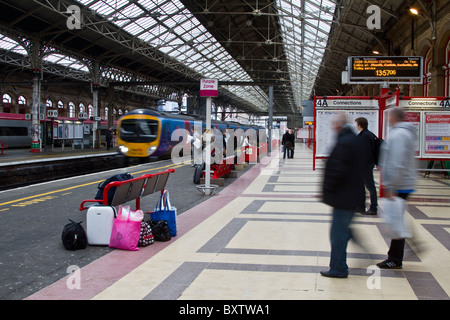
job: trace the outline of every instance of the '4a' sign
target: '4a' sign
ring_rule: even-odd
[[[323,99],[320,99],[316,100],[316,106],[319,107],[328,107],[328,103],[327,100]]]
[[[450,108],[450,100],[442,100],[439,104],[440,107],[446,108]]]

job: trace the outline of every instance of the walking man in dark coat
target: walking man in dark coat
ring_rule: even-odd
[[[347,118],[345,113],[340,113],[335,118],[333,122],[333,128],[337,134],[337,142],[326,164],[325,173],[323,183],[323,202],[333,207],[333,218],[330,233],[331,250],[330,265],[329,271],[321,271],[321,276],[340,278],[348,278],[348,267],[346,263],[347,251],[347,243],[353,237],[350,228],[350,224],[355,212],[359,210],[364,206],[365,199],[364,180],[363,182],[365,162],[360,152],[360,141],[347,122]]]

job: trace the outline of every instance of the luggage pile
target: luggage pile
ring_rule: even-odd
[[[62,240],[64,247],[68,250],[84,249],[88,245],[106,245],[113,248],[131,251],[138,251],[140,247],[150,246],[155,241],[168,241],[177,235],[177,209],[171,205],[168,191],[164,190],[159,198],[154,211],[145,213],[141,210],[131,210],[130,206],[125,206],[119,205],[118,212],[114,206],[106,205],[94,205],[89,207],[86,216],[86,232],[80,222],[76,222],[72,221],[64,227],[62,234]],[[110,181],[122,181],[133,178],[130,174],[117,175],[108,179],[99,185],[96,199],[100,198],[105,187]],[[108,194],[108,204],[115,194]],[[151,217],[148,219],[143,218],[146,215]]]

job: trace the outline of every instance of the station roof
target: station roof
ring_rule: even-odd
[[[341,62],[351,53],[364,54],[376,45],[378,38],[369,31],[363,31],[367,17],[365,11],[368,2],[384,7],[382,14],[392,20],[406,1],[384,0],[357,1],[353,0],[249,0],[245,1],[231,0],[30,0],[0,0],[0,47],[2,51],[2,63],[6,60],[5,54],[23,55],[28,52],[22,45],[29,39],[39,39],[43,45],[44,67],[48,64],[64,66],[66,71],[61,74],[65,77],[88,80],[92,71],[91,61],[98,61],[101,65],[101,85],[106,85],[110,82],[145,81],[145,85],[138,86],[140,92],[154,94],[161,86],[195,91],[200,78],[215,78],[228,84],[221,89],[221,99],[235,104],[239,109],[253,113],[266,112],[268,107],[268,85],[274,85],[275,111],[279,114],[300,114],[301,100],[310,98],[313,93],[324,94],[340,87],[340,73],[345,68]],[[66,8],[72,4],[81,8],[82,24],[80,29],[68,29],[67,22],[70,15]],[[249,84],[245,86],[228,85],[237,82]]]

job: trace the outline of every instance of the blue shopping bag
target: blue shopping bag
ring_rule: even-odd
[[[161,196],[158,201],[154,212],[151,212],[150,215],[151,219],[155,221],[159,221],[163,220],[167,222],[169,229],[170,236],[175,237],[177,234],[177,211],[176,207],[171,206],[168,191],[166,190]]]

